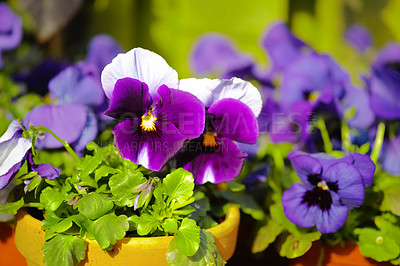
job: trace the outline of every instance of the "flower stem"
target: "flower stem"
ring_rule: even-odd
[[[319,129],[321,133],[321,135],[323,142],[325,150],[325,152],[329,154],[330,153],[333,151],[332,144],[330,140],[329,135],[327,130],[326,125],[323,119],[319,119],[317,122],[317,126]]]
[[[373,149],[371,153],[371,157],[372,161],[376,164],[379,157],[380,152],[382,147],[385,131],[385,125],[382,121],[381,123],[379,123],[376,135],[374,144]]]
[[[80,157],[79,157],[67,142],[63,140],[59,137],[51,130],[46,127],[42,126],[37,126],[36,129],[40,131],[41,130],[49,133],[50,134],[60,142],[65,148],[68,152],[77,162],[81,161]]]

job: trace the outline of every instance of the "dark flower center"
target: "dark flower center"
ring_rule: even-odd
[[[396,61],[392,62],[389,62],[385,64],[385,66],[386,68],[397,72],[400,73],[400,62]]]
[[[305,203],[310,207],[313,206],[318,205],[322,211],[330,209],[332,202],[332,197],[329,191],[337,192],[339,188],[338,187],[337,182],[327,182],[321,179],[322,172],[319,174],[311,174],[307,175],[309,183],[316,187],[312,190],[306,192],[303,197],[302,204]]]

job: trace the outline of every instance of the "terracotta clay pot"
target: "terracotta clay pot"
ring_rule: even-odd
[[[332,246],[327,245],[323,246],[320,242],[315,242],[310,250],[306,254],[301,257],[297,258],[292,261],[291,265],[296,266],[307,266],[318,265],[321,256],[321,252],[323,252],[323,258],[321,261],[320,265],[331,266],[352,266],[385,265],[393,265],[385,262],[380,263],[368,258],[364,257],[360,251],[360,248],[354,243],[348,242],[343,246],[338,245]]]
[[[172,236],[164,237],[141,237],[127,238],[117,241],[112,250],[104,252],[99,246],[97,241],[87,240],[87,245],[86,258],[78,265],[133,265],[137,266],[160,265],[167,265],[166,256],[169,242],[172,240]],[[18,212],[16,218],[15,243],[18,249],[26,259],[29,266],[43,265],[43,253],[41,250],[44,240],[45,232],[41,230],[41,222],[22,210]],[[232,256],[235,250],[240,219],[240,210],[235,206],[231,206],[228,211],[225,220],[217,226],[212,228],[208,229],[215,237],[217,247],[223,259],[226,261]]]
[[[7,224],[8,223],[2,223],[1,221],[0,226],[0,265],[26,266],[27,264],[25,258],[20,254],[15,245],[14,238],[14,228]]]

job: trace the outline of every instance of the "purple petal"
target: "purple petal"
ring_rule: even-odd
[[[271,98],[267,98],[261,110],[260,114],[257,119],[258,121],[259,131],[262,132],[270,132],[273,126],[274,121],[277,115],[281,113],[283,113],[282,112],[278,103],[276,102]]]
[[[399,165],[400,157],[400,136],[398,136],[394,138],[393,139],[384,141],[382,148],[381,155],[382,166],[385,171],[392,175],[399,176],[400,176],[400,163]]]
[[[311,227],[315,225],[315,219],[320,212],[322,212],[317,205],[310,205],[309,207],[307,203],[303,202],[303,198],[307,190],[304,185],[299,183],[295,183],[287,190],[283,191],[282,202],[284,212],[287,218],[292,222],[302,227]]]
[[[111,62],[113,58],[117,56],[118,54],[123,52],[121,47],[116,40],[115,40],[110,36],[105,34],[101,34],[96,36],[92,38],[89,44],[87,57],[86,61],[91,63],[97,66],[98,74],[103,70],[105,66]]]
[[[256,142],[258,135],[258,124],[256,118],[253,113],[251,109],[245,104],[235,99],[229,98],[225,98],[213,104],[208,110],[208,111],[213,117],[215,124],[216,132],[218,137],[223,138],[227,138],[235,141],[242,142],[250,144],[254,144]]]
[[[0,178],[0,190],[7,186],[12,180],[19,171],[23,164],[25,160],[25,156],[21,161],[17,163],[10,168],[8,170],[6,173],[1,175]]]
[[[361,53],[363,53],[369,48],[372,46],[372,39],[367,29],[364,27],[360,25],[354,25],[347,29],[345,33],[345,39]]]
[[[373,65],[373,68],[378,69],[384,67],[387,63],[392,62],[399,62],[400,60],[400,45],[395,42],[391,42],[388,44],[379,52]]]
[[[74,143],[73,142],[74,149],[77,153],[81,153],[86,146],[86,145],[95,140],[96,136],[97,136],[98,130],[97,120],[95,114],[89,110],[88,109],[87,115],[87,119],[84,127],[78,140]]]
[[[295,171],[302,182],[306,185],[308,189],[312,189],[313,188],[315,184],[314,185],[309,182],[309,176],[320,175],[322,172],[322,166],[318,159],[314,158],[308,154],[295,152],[291,152],[287,155],[290,160]]]
[[[64,105],[45,105],[39,106],[31,110],[24,118],[24,124],[27,128],[31,122],[35,126],[43,126],[48,128],[51,130],[63,140],[71,144],[75,142],[80,138],[83,129],[87,121],[88,107],[81,105],[68,104]],[[64,146],[61,143],[48,133],[46,133],[43,140],[38,140],[36,144],[38,147],[49,148],[59,148]]]
[[[333,233],[335,232],[342,227],[347,219],[348,213],[348,207],[344,205],[338,204],[332,204],[329,210],[323,211],[318,212],[315,218],[315,223],[317,228],[319,232],[324,233]]]
[[[118,80],[115,85],[115,89],[113,90],[112,99],[109,108],[105,112],[106,115],[119,119],[123,116],[126,117],[140,117],[146,113],[147,109],[151,102],[151,98],[147,84],[136,79],[128,78],[124,78]]]
[[[52,96],[58,99],[60,104],[81,104],[93,106],[97,106],[103,103],[105,96],[95,69],[94,67],[80,61],[76,66],[72,66],[68,67],[62,71],[49,82],[49,90]]]
[[[193,48],[191,54],[190,62],[191,68],[197,75],[201,75],[203,76],[211,74],[217,74],[217,77],[222,77],[225,73],[230,73],[234,71],[246,69],[248,67],[252,67],[253,63],[250,57],[239,52],[232,41],[226,36],[219,34],[212,33],[210,34],[206,34],[199,38]]]
[[[157,111],[163,114],[163,120],[170,122],[177,128],[180,133],[189,139],[193,139],[199,137],[203,133],[205,124],[205,109],[203,103],[195,96],[187,92],[169,88],[164,84],[157,89],[157,95],[154,95],[154,101],[157,106]]]
[[[374,163],[368,155],[364,154],[355,153],[351,153],[347,155],[342,159],[353,165],[359,172],[363,180],[364,186],[367,187],[371,185],[372,183],[374,174],[376,167]]]
[[[28,159],[29,165],[32,171],[36,172],[43,178],[50,179],[54,179],[58,177],[61,173],[61,170],[49,164],[42,164],[36,165],[33,160],[33,156],[32,153],[29,153]]]
[[[22,22],[20,17],[13,13],[6,3],[0,3],[0,50],[7,50],[12,49],[18,46],[22,39]]]
[[[363,204],[364,196],[364,183],[359,171],[352,165],[348,163],[344,162],[339,162],[331,165],[328,169],[324,171],[323,175],[323,179],[328,182],[336,184],[338,188],[337,192],[340,198],[341,202],[345,204],[351,208],[359,206]]]
[[[352,107],[355,107],[356,111],[355,115],[349,121],[349,126],[353,128],[362,129],[370,127],[375,120],[375,116],[369,104],[370,99],[367,91],[358,89],[351,87],[346,92],[346,96],[343,102],[345,110]]]
[[[275,68],[280,70],[285,67],[301,53],[301,49],[306,45],[303,41],[297,38],[288,28],[285,23],[280,22],[267,29],[262,40],[262,45],[266,50]]]
[[[157,131],[151,132],[142,132],[139,127],[140,121],[137,117],[132,119],[127,119],[117,125],[113,130],[114,140],[114,144],[120,152],[123,158],[129,159],[136,164],[140,164],[149,169],[155,171],[161,170],[166,163],[183,147],[186,137],[180,134],[179,132],[173,124],[168,122],[161,126],[157,127]]]
[[[241,171],[246,154],[238,149],[235,143],[228,139],[216,139],[219,145],[215,152],[207,153],[201,153],[190,162],[186,164],[183,168],[193,174],[196,184],[203,184],[207,182],[217,183],[231,181],[238,176]]]

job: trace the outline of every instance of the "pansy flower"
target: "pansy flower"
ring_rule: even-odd
[[[22,37],[22,23],[21,18],[14,13],[9,7],[7,3],[0,3],[0,69],[2,65],[1,54],[2,50],[8,50],[13,49],[17,47],[21,41]]]
[[[345,40],[351,45],[355,48],[361,53],[365,53],[372,45],[373,43],[372,38],[370,34],[366,28],[360,25],[355,24],[348,28],[345,33]]]
[[[187,92],[177,90],[178,79],[176,71],[171,68],[162,57],[145,49],[135,48],[127,53],[118,55],[102,72],[102,84],[107,97],[111,99],[110,105],[105,113],[119,121],[113,131],[114,139],[114,144],[118,149],[123,157],[154,171],[159,171],[184,145],[185,141],[199,137],[204,128],[205,118],[204,105],[193,95]]]
[[[61,170],[49,164],[45,164],[45,163],[36,165],[33,160],[33,156],[31,152],[28,155],[28,171],[31,172],[35,172],[42,178],[48,179],[51,180],[56,178],[61,175]],[[32,179],[24,179],[25,186],[24,191],[27,192],[28,186]]]
[[[372,67],[371,77],[369,78],[367,83],[370,91],[370,105],[376,116],[385,119],[400,119],[400,108],[399,104],[400,98],[400,45],[396,43],[389,43],[378,55]]]
[[[368,186],[372,183],[372,178],[375,170],[375,166],[371,159],[367,155],[352,153],[341,158],[335,158],[326,154],[308,154],[301,152],[291,152],[288,156],[292,163],[294,169],[302,182],[293,184],[290,188],[283,193],[282,202],[285,214],[290,221],[302,227],[311,227],[316,226],[321,233],[329,233],[336,232],[346,221],[349,209],[360,206],[363,202],[364,198],[364,188]]]
[[[185,147],[184,151],[178,157],[178,165],[193,173],[196,184],[202,184],[208,181],[214,183],[229,181],[233,180],[240,172],[242,168],[244,160],[247,154],[238,149],[234,141],[251,144],[256,142],[258,135],[258,126],[256,118],[260,112],[262,103],[260,94],[256,88],[250,83],[237,78],[233,78],[228,80],[192,79],[185,79],[180,81],[179,89],[193,93],[203,102],[206,109],[206,121],[204,131],[200,137],[189,142]],[[196,88],[203,88],[201,91]]]
[[[1,189],[8,185],[20,169],[25,161],[28,151],[32,147],[32,143],[30,139],[25,139],[22,135],[23,130],[18,121],[19,120],[13,120],[4,134],[0,138],[0,189]]]

